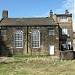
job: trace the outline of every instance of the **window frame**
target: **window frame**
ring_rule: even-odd
[[[48,32],[49,36],[54,36],[55,32],[55,30],[53,29],[48,29]],[[52,34],[49,33],[52,32]]]
[[[23,48],[23,31],[21,30],[15,30],[14,32],[14,48]],[[15,36],[18,34],[22,35],[21,38],[22,36],[22,40],[21,40],[16,40]],[[20,47],[16,46],[15,42],[16,44],[16,41],[19,42],[21,41],[22,42],[22,46]],[[19,39],[19,35],[18,38]],[[20,33],[19,34],[19,32],[20,32]]]
[[[7,34],[7,30],[1,30],[1,36],[6,36]],[[4,31],[4,32],[3,33],[3,31]]]
[[[60,22],[68,22],[68,17],[66,16],[60,16]]]
[[[66,28],[62,28],[62,35],[67,35],[68,33],[68,29]]]
[[[34,30],[31,30],[31,47],[34,48],[40,48],[40,35],[40,30],[36,29],[32,29]],[[37,47],[33,47],[33,32],[36,32],[34,31],[38,31],[39,35],[39,40],[38,38],[39,44],[38,43],[39,46]],[[36,41],[35,39],[34,41]],[[38,36],[38,35],[37,34],[37,36]]]

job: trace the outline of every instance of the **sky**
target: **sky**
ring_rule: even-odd
[[[53,13],[55,14],[56,13],[60,13],[58,14],[63,13],[65,13],[65,10],[68,9],[71,14],[72,12],[73,18],[72,17],[73,21],[73,29],[75,32],[75,5],[74,7],[75,3],[75,0],[0,0],[0,18],[2,18],[2,11],[4,10],[8,10],[9,16],[9,18],[17,18],[15,17],[19,18],[20,16],[20,18],[27,17],[49,17],[49,13],[52,8]]]

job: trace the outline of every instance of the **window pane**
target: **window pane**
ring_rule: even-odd
[[[23,46],[23,32],[19,30],[16,30],[14,34],[14,38],[15,48],[22,48]]]
[[[63,29],[62,30],[62,35],[67,35],[67,29],[65,28]]]
[[[32,37],[31,36],[32,43],[32,47],[35,48],[39,48],[40,46],[40,31],[38,30],[33,30],[31,35]]]
[[[60,21],[63,22],[68,22],[68,20],[67,16],[60,16]]]
[[[49,35],[54,35],[54,29],[50,29],[49,31]]]
[[[6,30],[1,30],[1,34],[2,36],[6,35]]]

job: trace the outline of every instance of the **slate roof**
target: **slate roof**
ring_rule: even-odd
[[[6,18],[2,19],[0,25],[3,26],[30,26],[37,25],[35,26],[40,25],[57,25],[53,19],[53,18],[48,17],[46,18]]]

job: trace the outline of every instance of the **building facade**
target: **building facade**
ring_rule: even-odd
[[[72,33],[73,35],[72,26],[72,14],[69,13],[67,9],[65,13],[66,14],[55,14],[53,15],[52,9],[50,12],[50,17],[33,18],[9,18],[8,16],[8,12],[7,10],[3,10],[2,14],[2,18],[0,22],[0,49],[1,49],[0,51],[0,55],[11,55],[9,54],[14,55],[12,54],[19,55],[48,55],[59,56],[60,50],[69,49],[73,48],[72,47],[72,40],[73,38],[72,35],[73,37]]]
[[[60,43],[59,41],[60,45],[61,46],[63,46],[63,48],[60,47],[60,49],[64,50],[62,49],[64,48],[65,50],[65,48],[68,49],[72,49],[73,47],[73,34],[72,21],[72,14],[68,12],[70,11],[66,10],[65,9],[65,14],[54,14],[53,19],[54,17],[55,22],[59,24],[59,30],[60,34],[59,32],[60,39],[59,37],[60,41],[59,39]]]

